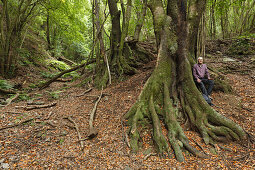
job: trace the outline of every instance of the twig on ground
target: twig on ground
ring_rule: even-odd
[[[19,126],[23,124],[31,121],[35,119],[33,118],[29,118],[31,119],[28,119],[16,124],[7,126],[5,127],[0,128],[0,131],[6,129],[15,127]]]
[[[52,114],[54,112],[51,111],[45,119],[46,120],[48,120]]]
[[[54,106],[58,103],[56,102],[51,103],[46,105],[42,105],[28,106],[24,107],[25,110],[31,110],[35,109],[46,108]]]
[[[83,150],[84,146],[84,142],[80,139],[82,139],[81,136],[78,125],[77,124],[70,116],[64,119],[67,119],[75,125],[75,128],[77,132],[79,141],[80,141],[81,147]]]
[[[143,160],[147,160],[150,156],[155,156],[157,154],[153,153],[150,153],[146,155]]]
[[[93,109],[92,110],[90,115],[89,126],[89,132],[88,137],[91,138],[95,137],[98,133],[97,129],[93,126],[93,124],[94,116],[96,112],[97,106],[102,96],[103,92],[103,86],[100,94],[98,97],[98,99],[95,104]]]
[[[18,114],[24,114],[22,112],[10,111],[4,111],[6,112],[2,112],[5,113]]]
[[[38,102],[30,101],[26,103],[28,104],[26,105],[44,105],[46,103],[44,102]]]
[[[34,123],[45,123],[55,128],[56,127],[58,127],[52,123],[53,122],[45,121],[37,121]]]
[[[61,82],[71,82],[73,80],[71,79],[67,79],[60,78],[56,79],[56,81]]]
[[[89,89],[82,93],[83,94],[77,95],[75,96],[78,97],[82,96],[91,91],[92,91],[92,88],[89,88]]]
[[[12,97],[7,99],[7,103],[4,107],[4,108],[8,106],[10,104],[12,104],[10,103],[19,97],[19,93],[15,93],[17,94],[12,98]]]

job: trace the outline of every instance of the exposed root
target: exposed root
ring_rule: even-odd
[[[149,105],[149,109],[151,114],[153,125],[153,136],[155,143],[156,144],[160,154],[162,155],[164,151],[168,151],[166,152],[169,153],[169,147],[166,139],[164,135],[162,134],[162,130],[159,119],[154,106],[153,100],[153,96],[151,96],[150,99]]]
[[[130,135],[131,139],[130,141],[130,145],[133,151],[136,151],[134,152],[138,151],[139,147],[138,146],[138,141],[140,137],[137,127],[138,123],[138,120],[142,119],[143,117],[142,113],[140,109],[141,108],[139,105],[138,107],[135,114],[132,119],[132,125],[130,131]]]

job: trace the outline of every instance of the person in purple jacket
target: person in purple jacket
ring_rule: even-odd
[[[211,99],[210,95],[212,91],[214,85],[214,81],[211,78],[206,65],[207,64],[203,64],[203,59],[202,57],[198,57],[198,63],[193,66],[193,72],[194,80],[197,86],[201,89],[202,93]],[[208,88],[205,87],[208,86]]]

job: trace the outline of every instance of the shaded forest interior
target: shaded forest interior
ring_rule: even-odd
[[[77,2],[58,0],[14,0],[10,1],[2,0],[0,4],[0,150],[0,167],[4,169],[31,168],[110,169],[114,168],[123,169],[210,168],[217,169],[254,169],[255,141],[254,113],[255,109],[254,83],[255,77],[255,2],[251,0],[238,1],[168,0],[148,0],[135,1],[129,0],[119,1],[81,0]],[[215,84],[212,95],[214,106],[208,106],[193,80],[191,68],[196,63],[198,56],[203,56]]]

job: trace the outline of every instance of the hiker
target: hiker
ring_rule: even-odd
[[[207,68],[206,64],[203,64],[203,58],[199,56],[197,61],[198,63],[193,66],[193,72],[194,80],[197,86],[201,89],[203,96],[208,103],[212,106],[211,101],[207,101],[209,99],[211,100],[212,98],[210,96],[211,93],[214,85],[214,81],[211,78]],[[208,88],[205,87],[208,86]]]

